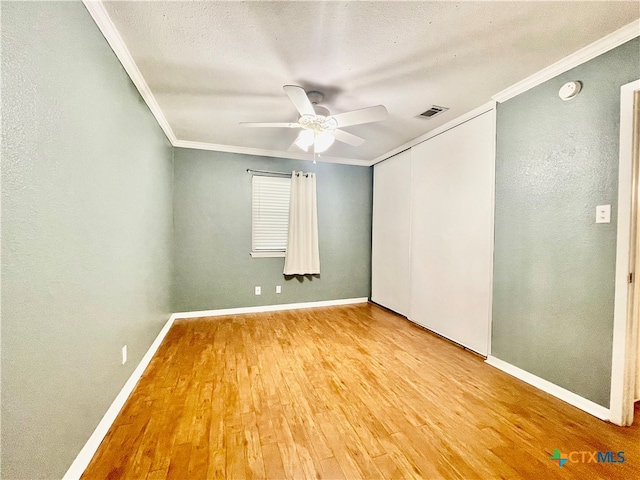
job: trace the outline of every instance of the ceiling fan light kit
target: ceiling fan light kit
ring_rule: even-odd
[[[301,149],[307,152],[309,147],[314,143],[314,135],[312,131],[308,130],[302,130],[298,135],[294,143],[296,145]]]
[[[364,139],[338,128],[386,120],[387,116],[387,111],[385,107],[380,105],[342,113],[331,116],[329,110],[317,104],[323,100],[324,96],[321,92],[313,91],[307,93],[302,87],[287,84],[283,89],[300,115],[297,123],[265,123],[241,122],[241,126],[247,127],[286,128],[298,128],[302,129],[289,149],[298,148],[306,152],[313,146],[313,153],[317,154],[326,151],[337,140],[352,146],[358,146],[363,143]]]
[[[320,153],[326,151],[334,142],[336,138],[333,133],[334,132],[323,132],[317,135],[316,136],[314,144],[315,144],[315,149],[316,153]]]
[[[309,151],[309,147],[314,146],[313,151],[315,153],[321,153],[327,150],[335,141],[335,137],[331,131],[323,131],[319,133],[312,130],[302,130],[295,141],[294,144],[307,153]]]

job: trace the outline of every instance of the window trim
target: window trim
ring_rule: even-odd
[[[286,255],[286,251],[251,251],[250,254],[252,258],[284,258]]]

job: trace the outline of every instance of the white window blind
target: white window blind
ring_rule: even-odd
[[[291,179],[287,177],[274,177],[253,175],[252,180],[252,252],[285,252],[287,244]]]

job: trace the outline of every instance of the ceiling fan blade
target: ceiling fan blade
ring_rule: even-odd
[[[293,85],[285,85],[283,88],[285,92],[297,110],[301,115],[317,115],[304,89],[301,87]]]
[[[387,109],[383,105],[374,106],[333,115],[331,118],[335,119],[338,123],[338,127],[342,127],[367,123],[385,120],[388,115]]]
[[[297,128],[301,126],[297,123],[269,123],[247,122],[240,122],[239,125],[243,127],[256,127],[279,128]]]
[[[296,140],[294,140],[294,141],[290,146],[288,149],[289,152],[294,152],[298,153],[302,151],[302,149],[296,144]]]
[[[337,140],[352,146],[358,146],[363,144],[365,140],[362,138],[345,131],[337,129],[333,131],[333,134]]]

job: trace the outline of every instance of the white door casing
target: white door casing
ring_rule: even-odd
[[[610,422],[619,425],[630,425],[633,421],[633,409],[637,340],[637,322],[632,322],[630,295],[634,289],[629,288],[630,257],[633,252],[631,248],[632,226],[632,202],[634,198],[633,166],[634,98],[635,92],[640,89],[640,80],[621,86],[620,148],[619,167],[617,235],[613,339],[610,408]],[[640,271],[633,274],[638,275]]]

